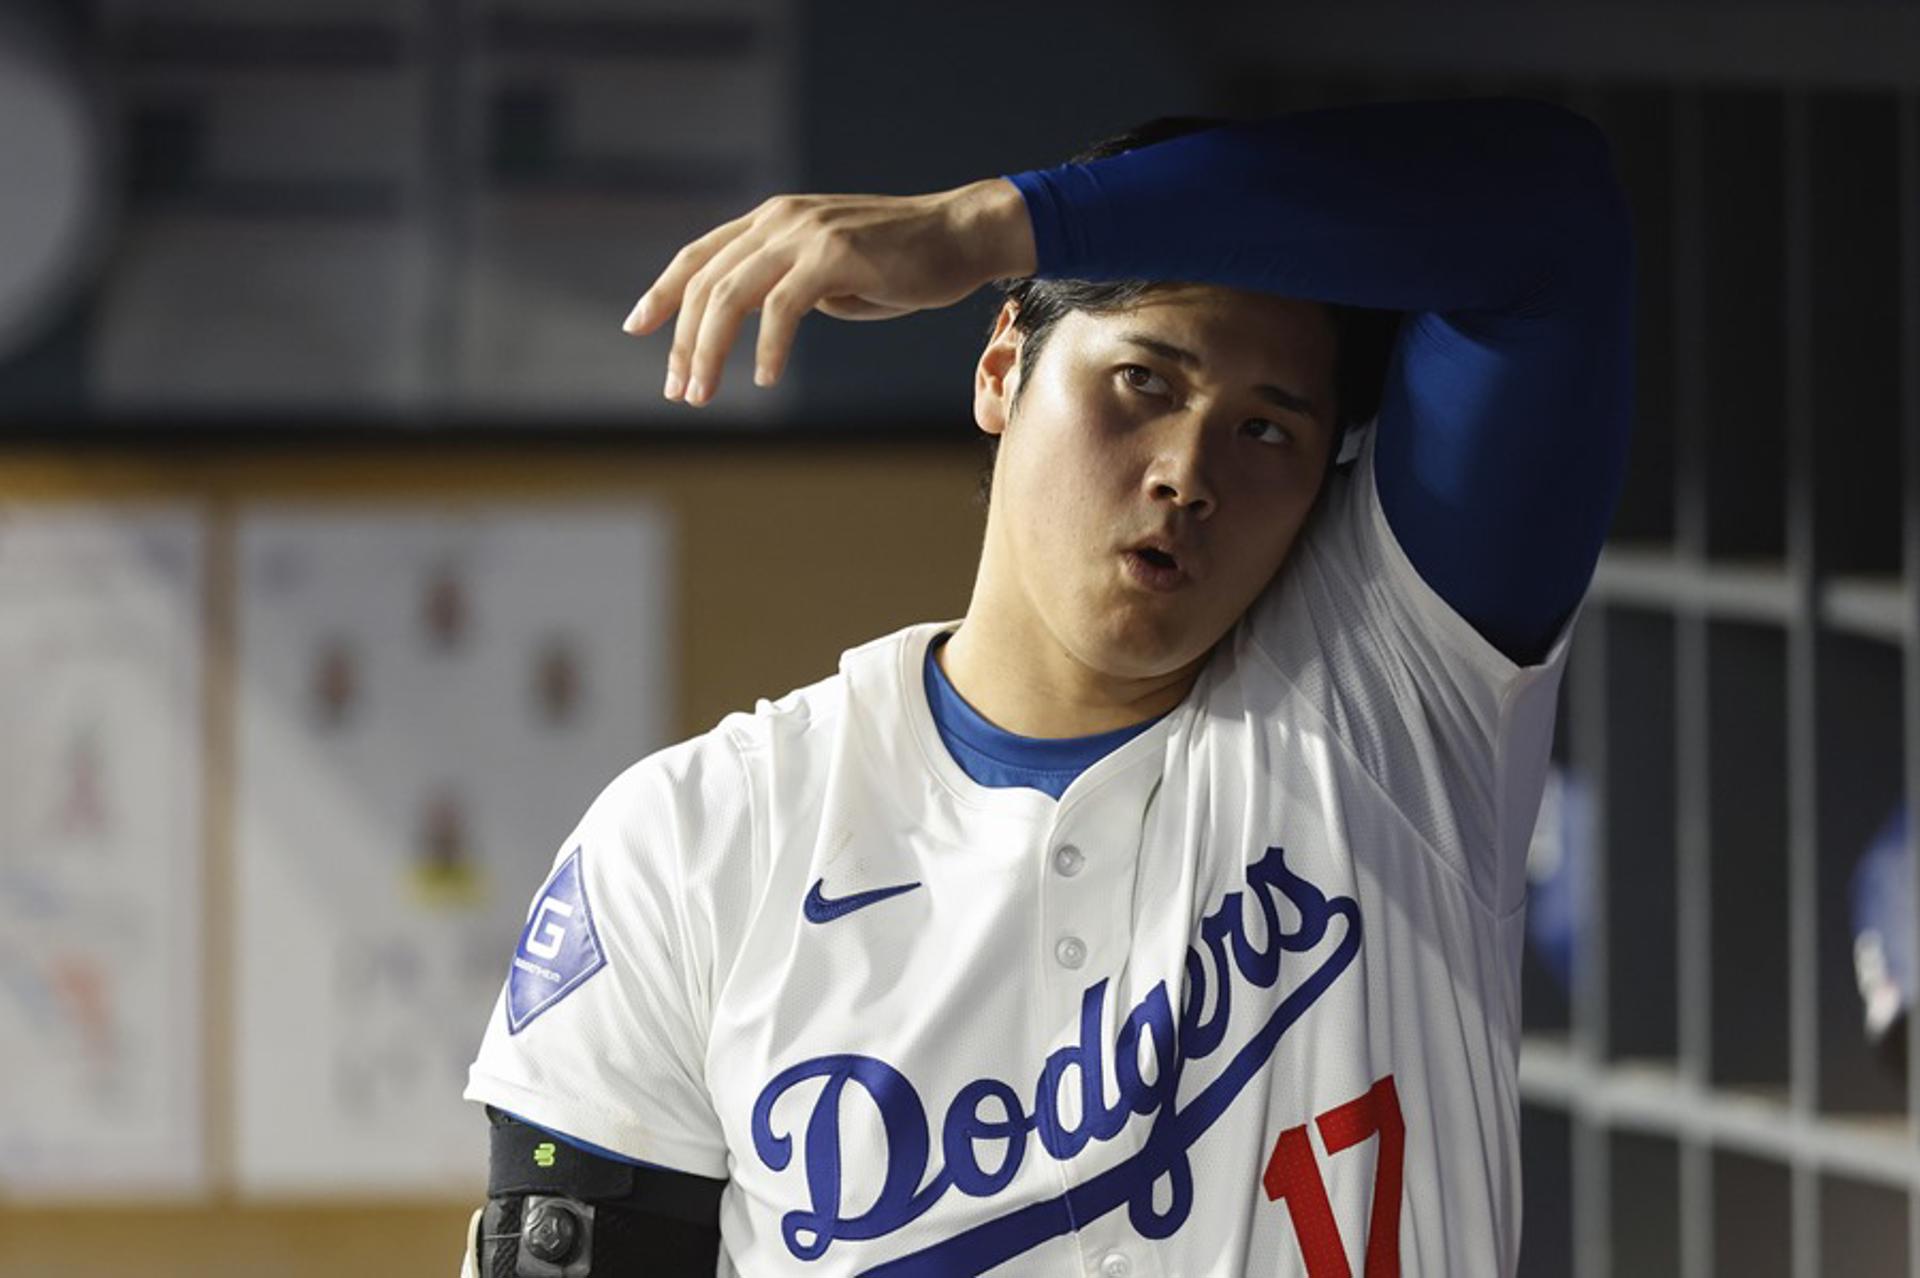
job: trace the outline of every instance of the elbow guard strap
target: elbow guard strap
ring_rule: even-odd
[[[638,1272],[711,1276],[718,1258],[720,1198],[726,1181],[630,1164],[588,1152],[489,1107],[491,1130],[489,1200],[480,1228],[481,1278],[580,1278]]]

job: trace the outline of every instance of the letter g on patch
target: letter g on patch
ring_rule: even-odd
[[[597,937],[582,871],[582,848],[576,847],[555,871],[541,891],[519,939],[507,983],[506,1009],[510,1034],[517,1034],[605,965],[605,955]]]

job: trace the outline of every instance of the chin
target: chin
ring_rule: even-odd
[[[1088,663],[1117,677],[1140,679],[1158,678],[1181,670],[1210,648],[1211,644],[1186,629],[1173,632],[1132,625],[1108,629],[1097,637],[1088,655],[1098,657]]]

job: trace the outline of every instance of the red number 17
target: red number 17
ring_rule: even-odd
[[[1366,1249],[1364,1278],[1399,1278],[1399,1222],[1405,1128],[1391,1073],[1377,1080],[1365,1094],[1316,1116],[1328,1153],[1337,1153],[1378,1133],[1380,1137]],[[1269,1199],[1285,1199],[1310,1278],[1350,1278],[1351,1273],[1305,1123],[1281,1132],[1262,1178]]]

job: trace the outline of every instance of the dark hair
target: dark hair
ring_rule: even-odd
[[[1128,310],[1155,293],[1183,286],[1184,281],[1133,279],[1103,282],[1068,279],[1040,279],[1029,276],[995,280],[992,285],[1018,308],[1013,324],[1023,337],[1013,405],[1017,406],[1048,337],[1063,315],[1073,310],[1103,316]],[[1400,312],[1324,302],[1336,334],[1335,435],[1326,460],[1329,474],[1349,430],[1369,420],[1377,411],[1394,340],[1401,316]],[[1089,163],[1198,131],[1238,122],[1224,117],[1182,115],[1157,117],[1094,143],[1069,158],[1068,163]],[[989,461],[980,478],[978,497],[983,506],[990,496],[992,470],[1000,435],[986,435]]]

